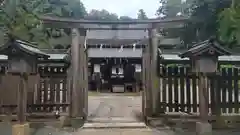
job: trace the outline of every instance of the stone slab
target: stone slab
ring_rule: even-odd
[[[119,129],[116,128],[112,129],[82,129],[78,130],[75,134],[74,132],[73,135],[175,135],[174,133],[170,132],[169,131],[169,130],[156,131],[148,128],[144,128],[130,129],[131,128],[127,129]]]
[[[97,129],[101,128],[99,129],[104,128],[146,128],[146,127],[145,123],[139,122],[136,122],[132,123],[86,123],[83,125],[83,129]]]
[[[81,117],[77,118],[71,118],[70,122],[71,126],[71,127],[76,128],[81,128],[84,124],[85,120],[84,122],[84,119]]]
[[[25,124],[14,124],[12,127],[12,135],[29,135],[30,133],[30,127],[28,123],[23,123]]]
[[[59,116],[60,126],[59,124],[60,128],[68,126],[71,126],[71,119],[67,116],[61,116],[60,118]]]
[[[210,123],[206,122],[196,122],[196,135],[212,135],[212,125]]]
[[[0,135],[12,135],[12,124],[9,122],[10,123],[6,122],[0,122]]]
[[[128,123],[136,122],[140,122],[135,119],[137,118],[130,117],[126,118],[128,117],[96,117],[94,118],[88,118],[87,122],[88,121],[90,123],[96,123],[94,122],[101,123],[105,123],[114,122],[118,123],[116,122],[121,123],[125,123],[130,122]]]

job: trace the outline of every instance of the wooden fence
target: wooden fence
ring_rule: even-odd
[[[161,70],[160,80],[162,85],[160,87],[161,95],[160,102],[164,108],[166,113],[174,113],[185,112],[195,114],[199,114],[199,107],[198,84],[198,78],[196,74],[192,74],[189,72],[189,68],[183,67],[169,67],[163,68]],[[239,91],[240,77],[239,73],[240,73],[239,69],[235,68],[224,68],[217,74],[207,75],[208,87],[208,92],[209,114],[216,114],[218,111],[222,114],[233,114],[237,115],[240,111],[240,95]]]
[[[63,112],[67,112],[69,103],[68,102],[68,98],[67,83],[66,85],[67,80],[66,76],[55,76],[49,77],[45,76],[47,77],[42,77],[40,78],[40,82],[37,90],[34,94],[34,102],[31,108],[29,108],[29,111],[34,112],[57,112],[55,111]]]
[[[29,75],[28,80],[27,115],[30,116],[54,116],[57,111],[61,114],[67,113],[69,109],[69,93],[67,89],[67,76],[66,69],[62,70],[54,70],[57,68],[53,68],[47,72],[40,72],[39,71],[40,75]],[[13,115],[17,113],[18,92],[21,77],[19,76],[9,74],[6,74],[3,72],[0,76],[0,115],[13,114]]]

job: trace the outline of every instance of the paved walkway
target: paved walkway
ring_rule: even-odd
[[[100,96],[89,96],[89,119],[88,117],[89,122],[85,124],[83,128],[74,133],[74,135],[131,135],[135,134],[144,135],[159,135],[159,132],[153,130],[148,128],[141,120],[139,116],[141,113],[141,100],[142,96],[119,96],[119,94],[103,94]],[[161,135],[171,135],[166,132],[162,132]]]
[[[155,131],[151,129],[146,128],[144,129],[88,129],[80,130],[77,132],[73,133],[73,135],[174,135],[172,134],[168,131],[162,131],[164,130],[159,131]]]
[[[97,96],[89,96],[88,107],[88,109],[89,119],[96,118],[111,118],[118,117],[132,119],[134,118],[141,113],[141,96],[122,96],[111,94],[103,94],[105,95]]]
[[[69,132],[57,131],[54,129],[48,128],[50,129],[44,129],[36,134],[34,135],[48,135],[45,133],[49,133],[52,135],[109,135],[132,135],[136,134],[141,135],[173,135],[169,131],[165,131],[161,130],[161,132],[156,130],[150,129],[143,123],[139,117],[141,110],[141,96],[121,96],[118,94],[101,94],[101,96],[89,96],[89,104],[88,109],[89,114],[87,123],[85,123],[84,127],[73,132]]]
[[[120,94],[103,94],[100,96],[89,96],[89,123],[86,123],[83,129],[79,129],[78,131],[73,134],[76,135],[132,135],[136,134],[141,135],[171,135],[171,134],[168,130],[164,131],[162,130],[161,132],[156,130],[150,129],[142,122],[141,121],[141,116],[142,107],[141,109],[142,97],[140,96],[120,96]],[[98,129],[94,129],[90,127],[99,127]]]
[[[164,128],[160,129],[151,129],[147,127],[144,123],[142,123],[138,116],[141,111],[141,96],[122,96],[111,94],[104,94],[100,96],[89,96],[89,121],[85,124],[83,128],[74,131],[73,129],[67,129],[63,131],[49,127],[42,128],[31,134],[32,135],[135,135],[133,134],[140,135],[195,135],[195,132],[183,131],[178,131]],[[239,130],[238,132],[222,131],[215,132],[214,130],[213,135],[227,135],[225,134],[234,135],[238,135],[240,134]]]

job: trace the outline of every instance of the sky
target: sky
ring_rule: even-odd
[[[156,11],[161,4],[160,5],[159,0],[81,0],[84,4],[88,12],[92,9],[99,9],[97,10],[105,9],[110,12],[112,13],[116,13],[119,16],[129,16],[133,18],[137,18],[137,14],[139,9],[143,9],[146,13],[149,18],[154,18],[156,13]]]

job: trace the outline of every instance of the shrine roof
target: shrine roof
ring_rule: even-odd
[[[10,40],[12,41],[8,41],[7,43],[0,47],[0,53],[4,54],[5,55],[9,55],[7,54],[7,50],[8,50],[10,46],[15,47],[19,49],[25,53],[39,57],[45,58],[49,58],[50,56],[39,49],[32,43],[26,41],[18,40]]]
[[[184,52],[179,55],[182,58],[195,56],[200,55],[207,51],[209,51],[209,49],[210,49],[215,52],[218,52],[213,55],[219,56],[226,55],[231,55],[231,52],[222,46],[221,46],[217,40],[213,39],[209,39],[209,40],[204,41],[196,44],[191,47],[191,48]]]

